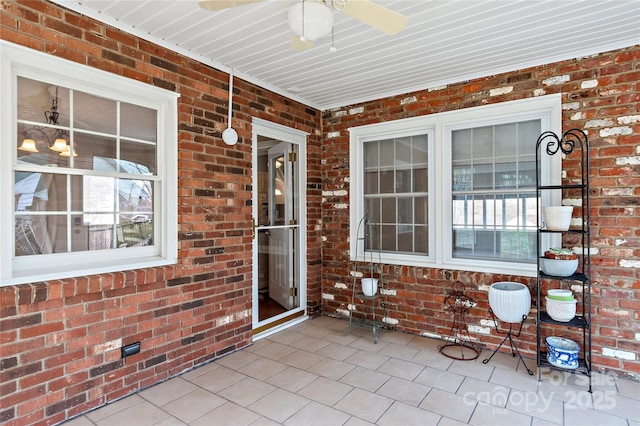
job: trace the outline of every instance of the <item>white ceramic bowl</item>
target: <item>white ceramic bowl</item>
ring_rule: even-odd
[[[571,221],[573,206],[552,206],[543,208],[543,219],[547,230],[561,231],[565,231],[569,229]]]
[[[563,301],[552,299],[545,297],[546,301],[546,310],[549,316],[554,320],[560,322],[567,322],[574,318],[576,313],[576,306],[577,302],[575,299],[571,301]]]
[[[578,259],[565,260],[557,259],[551,259],[542,257],[540,260],[540,265],[542,270],[545,274],[554,276],[563,277],[567,277],[572,275],[577,270],[578,264]]]
[[[548,295],[551,295],[563,297],[571,297],[574,295],[573,294],[572,290],[558,289],[549,289],[547,292]]]

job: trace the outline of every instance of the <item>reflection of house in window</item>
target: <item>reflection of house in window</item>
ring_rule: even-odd
[[[151,181],[139,179],[127,179],[105,176],[67,176],[62,174],[17,172],[14,191],[16,215],[16,256],[57,253],[151,245],[153,229],[152,216],[153,202]],[[118,171],[138,175],[149,174],[145,166],[127,161],[96,157],[94,161],[94,170],[114,173]],[[72,229],[70,235],[66,229]]]

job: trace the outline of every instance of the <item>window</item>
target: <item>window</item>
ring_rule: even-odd
[[[364,200],[369,230],[375,236],[365,240],[365,248],[390,253],[428,254],[428,135],[415,135],[401,138],[370,141],[364,142]],[[367,246],[376,243],[375,247]]]
[[[561,113],[559,94],[363,126],[349,129],[351,136],[350,245],[351,253],[357,253],[356,244],[363,244],[366,250],[380,251],[383,263],[447,268],[473,271],[535,275],[536,220],[537,216],[535,146],[539,134],[547,129],[559,133]],[[541,168],[544,183],[560,183],[560,159],[543,157]],[[358,222],[365,214],[379,248],[356,235]],[[554,200],[541,200],[541,204],[558,203],[559,194],[553,194]]]
[[[453,130],[451,134],[452,170],[452,241],[454,258],[481,259],[536,263],[535,249],[537,206],[535,183],[536,179],[535,142],[540,133],[541,121],[537,119],[528,121]]]
[[[2,207],[2,234],[12,236],[2,241],[2,283],[18,283],[174,263],[177,257],[175,196],[176,192],[177,94],[45,55],[3,43],[2,88],[9,96],[2,100],[2,136],[8,143],[2,145]]]

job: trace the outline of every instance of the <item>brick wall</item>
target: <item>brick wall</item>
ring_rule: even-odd
[[[323,308],[328,315],[345,316],[351,301],[348,250],[349,210],[349,181],[356,178],[349,172],[349,127],[550,94],[562,93],[563,129],[580,128],[587,132],[590,140],[591,225],[592,245],[592,280],[594,369],[611,369],[640,380],[640,235],[640,48],[636,46],[590,57],[556,63],[364,103],[323,112],[323,232],[326,239],[323,254]],[[487,293],[489,285],[497,281],[512,280],[527,283],[533,291],[537,282],[534,278],[415,267],[385,265],[384,276],[387,286],[387,322],[399,330],[432,336],[449,335],[452,316],[442,308],[446,292],[457,279],[466,285],[466,294],[478,301],[478,306],[471,310],[468,320],[472,327],[471,337],[492,348],[501,340],[489,321]],[[531,311],[524,333],[519,339],[520,347],[526,355],[535,357],[536,338],[535,311]],[[564,161],[563,167],[570,177],[578,161]],[[581,340],[581,336],[559,329],[554,332]]]
[[[321,183],[320,112],[237,79],[234,83],[234,126],[241,140],[232,148],[221,141],[221,132],[227,125],[228,75],[160,47],[44,1],[2,2],[0,30],[1,39],[180,93],[178,151],[179,264],[171,267],[139,270],[0,288],[0,343],[0,421],[7,425],[53,424],[163,380],[189,368],[249,344],[252,339],[251,302],[251,117],[257,117],[311,133],[308,143],[308,254],[308,312],[320,313],[321,263]],[[141,340],[141,353],[121,359],[119,346]]]

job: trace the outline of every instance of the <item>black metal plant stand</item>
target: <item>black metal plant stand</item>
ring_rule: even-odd
[[[476,359],[479,355],[481,350],[471,343],[471,337],[468,332],[466,320],[466,313],[477,304],[472,298],[464,294],[464,286],[460,281],[456,281],[452,286],[449,295],[444,299],[445,309],[453,313],[453,322],[449,336],[445,339],[450,342],[439,347],[439,352],[448,357],[457,360],[467,361]]]
[[[482,361],[486,365],[491,359],[495,355],[505,342],[508,338],[510,345],[513,358],[518,354],[519,360],[515,370],[517,370],[519,364],[521,361],[530,376],[534,373],[527,367],[525,362],[512,337],[518,338],[521,333],[523,324],[527,317],[526,313],[521,320],[517,334],[513,334],[513,323],[509,323],[509,329],[506,333],[505,337],[491,355],[490,357]],[[491,308],[490,307],[489,312],[490,312],[496,328],[496,330],[499,334],[503,334],[499,330],[496,318]]]

